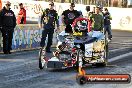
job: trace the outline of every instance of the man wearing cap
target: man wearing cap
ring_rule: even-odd
[[[100,10],[99,15],[100,13],[103,17],[103,7],[99,6],[99,12]]]
[[[70,7],[68,10],[63,11],[62,16],[62,21],[65,26],[66,26],[65,31],[67,33],[72,33],[72,29],[71,25],[75,19],[81,16],[82,15],[78,12],[80,11],[74,10],[75,5],[76,4],[72,3],[71,2]]]
[[[50,50],[52,43],[53,35],[55,27],[55,22],[57,26],[57,29],[59,29],[59,25],[58,14],[56,10],[54,10],[54,3],[53,2],[49,2],[49,8],[48,8],[45,10],[44,10],[42,15],[41,18],[40,22],[39,27],[42,28],[42,24],[44,24],[44,25],[43,29],[44,27],[42,34],[41,43],[40,41],[40,46],[43,47],[45,46],[45,41],[48,34],[48,40],[46,48],[46,52],[51,53],[51,50]]]
[[[14,13],[11,9],[11,7],[10,9],[11,4],[8,0],[6,4],[0,12],[0,25],[3,38],[3,50],[4,54],[8,54],[12,53],[10,52],[12,44],[12,41],[14,29],[16,25],[16,18]]]
[[[23,3],[20,3],[19,6],[20,6],[20,10],[18,14],[17,20],[17,24],[26,24],[26,11],[23,6]]]
[[[89,17],[90,21],[91,19],[92,25],[92,30],[95,31],[102,31],[103,29],[104,23],[104,19],[102,15],[100,13],[100,8],[98,7],[95,8],[95,13],[91,14]]]

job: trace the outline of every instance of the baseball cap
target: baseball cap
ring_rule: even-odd
[[[71,5],[69,6],[75,7],[75,3],[71,3]]]
[[[108,9],[106,8],[104,8],[104,11],[108,11]]]
[[[54,6],[54,2],[49,2],[49,6],[50,5]]]
[[[12,4],[8,1],[7,0],[6,5],[10,5]]]
[[[23,3],[19,3],[19,6],[23,5]]]
[[[95,7],[100,9],[100,10],[104,8],[100,5],[98,5]]]
[[[101,7],[98,5],[95,7],[100,9]]]

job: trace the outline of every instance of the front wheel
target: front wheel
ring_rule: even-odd
[[[45,61],[46,57],[45,53],[46,53],[44,49],[45,48],[41,48],[39,52],[39,67],[40,69],[44,69],[45,68],[46,70],[47,66],[47,62]]]
[[[77,71],[78,73],[79,71],[79,67],[82,67],[83,63],[82,58],[83,58],[83,54],[81,49],[79,49],[77,50],[76,61],[76,67],[75,67]]]

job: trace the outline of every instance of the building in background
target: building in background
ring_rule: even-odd
[[[132,8],[132,0],[128,0],[127,2],[127,6],[128,8]]]

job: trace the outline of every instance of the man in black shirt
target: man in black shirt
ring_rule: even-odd
[[[55,22],[57,25],[57,29],[59,29],[59,27],[58,14],[56,10],[54,10],[54,3],[52,2],[49,3],[49,8],[47,8],[47,9],[43,11],[43,13],[41,17],[40,26],[39,24],[40,28],[42,28],[42,24],[44,24],[42,35],[41,42],[40,41],[40,46],[43,47],[45,46],[45,41],[48,34],[48,40],[46,48],[46,52],[51,53],[50,49],[52,44],[53,35],[55,27]]]
[[[16,18],[13,11],[10,9],[11,3],[8,1],[7,0],[6,6],[4,6],[2,10],[0,12],[0,25],[3,38],[3,50],[4,54],[11,54],[10,49],[11,51],[12,41],[14,29],[16,25]]]
[[[62,16],[62,21],[65,26],[66,26],[65,31],[67,33],[72,33],[72,29],[71,25],[75,19],[79,17],[81,14],[78,12],[80,11],[74,10],[75,5],[76,4],[72,3],[71,2],[70,9],[63,11]]]

